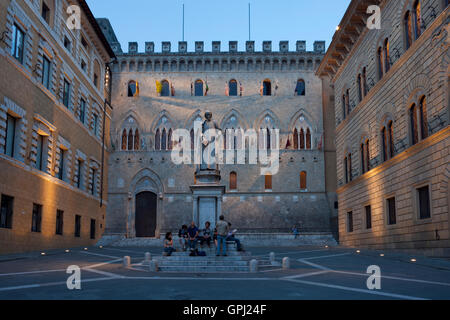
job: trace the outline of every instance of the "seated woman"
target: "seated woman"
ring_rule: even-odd
[[[176,251],[176,250],[173,246],[172,232],[167,232],[164,241],[164,255],[167,256],[171,256],[172,253]]]

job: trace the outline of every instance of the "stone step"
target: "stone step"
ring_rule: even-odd
[[[227,251],[227,256],[246,256],[251,255],[247,252],[229,251]],[[191,251],[176,251],[178,252],[173,252],[171,256],[189,256],[190,252]],[[216,256],[216,251],[205,251],[207,257],[208,256]]]
[[[220,256],[220,257],[213,256],[209,256],[199,257],[201,256],[194,257],[186,256],[182,256],[178,255],[180,256],[160,256],[152,258],[159,261],[161,260],[174,261],[247,261],[251,260],[251,256],[232,255],[225,257]]]
[[[231,272],[249,272],[249,266],[161,266],[159,268],[159,272],[174,272],[197,273],[210,273]]]
[[[158,262],[158,266],[248,266],[249,262],[247,261],[216,261],[212,260],[198,261],[193,260],[189,261],[185,261],[181,260],[177,261],[159,260]]]

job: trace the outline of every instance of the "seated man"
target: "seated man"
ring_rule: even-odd
[[[212,232],[210,226],[210,222],[208,221],[206,222],[205,223],[205,228],[201,230],[201,235],[199,236],[200,244],[203,248],[203,245],[206,241],[206,243],[210,249],[211,245],[212,236],[211,238]]]
[[[240,240],[236,238],[235,238],[234,234],[238,231],[236,229],[231,231],[231,223],[228,223],[230,232],[229,230],[226,240],[227,241],[232,241],[236,243],[237,247],[237,251],[244,251],[241,244]]]
[[[198,236],[199,232],[198,228],[196,226],[194,221],[192,221],[191,224],[187,230],[188,238],[188,244],[191,251],[195,251],[196,247],[196,244],[198,240]]]

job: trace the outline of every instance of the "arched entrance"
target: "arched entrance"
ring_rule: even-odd
[[[155,233],[157,224],[157,196],[155,193],[146,191],[136,194],[135,213],[135,223],[136,237],[155,237]]]

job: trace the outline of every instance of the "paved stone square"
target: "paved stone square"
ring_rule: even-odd
[[[282,257],[289,257],[291,261],[291,269],[287,270],[276,268],[257,273],[223,273],[217,274],[155,273],[132,267],[143,261],[145,252],[150,252],[154,255],[161,255],[161,248],[140,248],[91,247],[72,249],[68,253],[63,250],[48,252],[44,255],[38,253],[4,256],[0,256],[0,299],[131,299],[220,300],[224,299],[253,300],[349,299],[450,299],[450,260],[429,258],[401,253],[367,251],[335,247],[261,248],[248,248],[254,256],[269,256],[269,252],[275,252],[277,261],[281,262]],[[78,265],[81,269],[81,290],[68,290],[66,283],[69,276],[66,271],[70,265]],[[366,283],[368,278],[367,267],[377,265],[381,270],[381,290],[368,290]],[[122,261],[124,256],[131,256],[131,267],[125,268]]]

